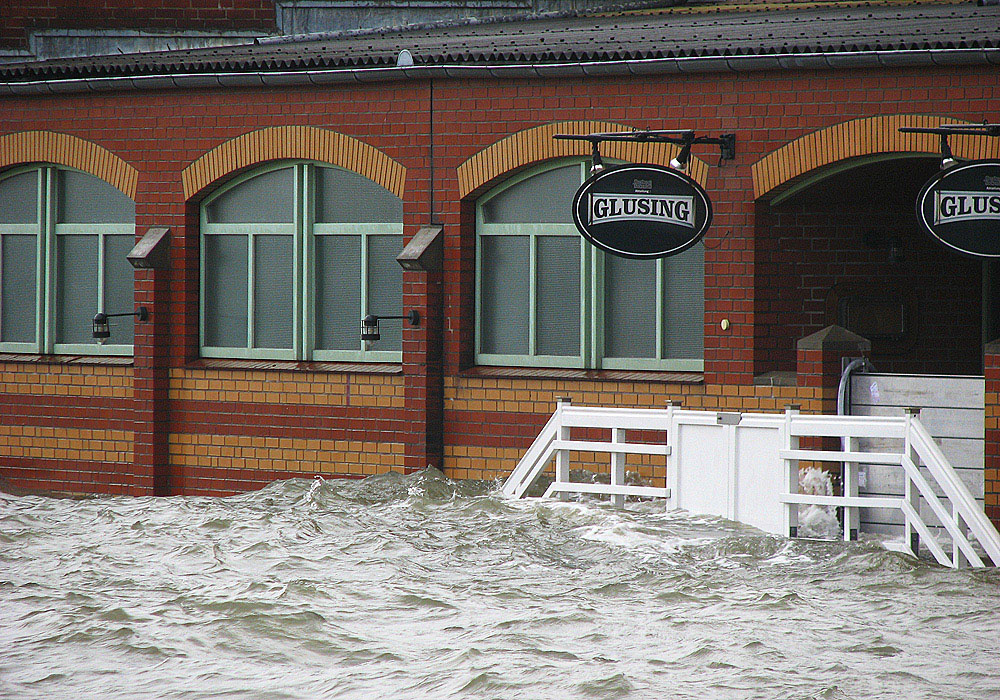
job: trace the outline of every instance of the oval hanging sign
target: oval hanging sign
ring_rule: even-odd
[[[924,185],[917,198],[916,213],[923,228],[940,242],[956,251],[978,257],[1000,257],[1000,161],[973,161],[940,172]]]
[[[615,167],[602,171],[585,181],[574,197],[573,212],[575,224],[584,237],[596,246],[615,255],[631,258],[659,258],[677,254],[696,244],[707,230],[712,218],[711,203],[705,190],[695,181],[682,173],[661,166],[633,164]]]

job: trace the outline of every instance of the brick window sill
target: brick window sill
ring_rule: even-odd
[[[42,355],[27,353],[0,353],[0,362],[9,363],[41,364],[48,365],[77,365],[100,366],[133,366],[134,362],[132,356],[90,355],[86,356],[76,355]]]
[[[651,370],[594,370],[574,369],[477,366],[458,373],[462,377],[481,377],[514,378],[587,380],[700,384],[704,383],[704,374],[700,372],[671,372]]]
[[[250,371],[322,372],[333,373],[380,374],[396,375],[403,373],[402,363],[349,363],[286,361],[276,360],[253,360],[202,358],[184,365],[184,369],[224,369]]]

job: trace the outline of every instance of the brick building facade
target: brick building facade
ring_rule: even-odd
[[[145,494],[227,494],[259,487],[279,477],[347,477],[436,466],[454,478],[492,479],[508,473],[563,395],[582,405],[663,406],[671,399],[691,408],[774,412],[793,402],[810,411],[829,410],[840,368],[797,347],[797,341],[831,325],[861,324],[851,306],[885,298],[910,324],[872,338],[872,361],[889,371],[987,374],[985,505],[995,523],[1000,519],[995,377],[997,353],[984,344],[994,327],[989,265],[943,251],[918,231],[910,198],[941,161],[936,136],[899,133],[899,127],[994,120],[1000,107],[992,58],[968,57],[947,66],[926,50],[927,58],[897,65],[878,60],[791,64],[701,65],[689,73],[666,64],[639,71],[506,71],[466,60],[464,72],[374,65],[369,82],[318,79],[305,68],[284,66],[285,84],[268,84],[267,68],[254,67],[257,87],[226,83],[227,71],[198,68],[203,84],[144,85],[121,68],[103,72],[101,86],[57,63],[31,75],[8,72],[0,102],[0,166],[8,173],[42,164],[92,175],[133,199],[136,236],[155,226],[170,228],[169,267],[134,272],[134,305],[149,309],[149,321],[136,323],[130,354],[4,350],[0,358],[0,479],[6,489]],[[486,313],[477,307],[479,206],[504,183],[547,165],[586,162],[589,145],[552,139],[555,133],[690,128],[701,134],[737,133],[736,159],[722,162],[711,149],[696,149],[691,171],[713,198],[714,220],[703,243],[703,351],[691,361],[648,363],[484,363],[475,329]],[[401,272],[401,311],[419,310],[420,325],[403,324],[397,356],[258,353],[242,357],[205,352],[207,204],[237,178],[283,164],[357,173],[401,200],[403,242],[427,224],[443,227],[443,263],[434,270]],[[606,146],[606,158],[667,163],[677,148]],[[997,157],[995,139],[953,138],[955,154],[964,158]],[[662,465],[649,457],[631,466],[647,477],[662,475]],[[390,51],[393,60],[408,37],[399,35]],[[299,56],[327,48],[295,45]],[[139,71],[149,78],[161,68],[151,63]]]

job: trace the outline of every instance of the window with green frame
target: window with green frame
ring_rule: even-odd
[[[401,361],[401,324],[386,324],[377,343],[366,348],[360,337],[360,321],[365,314],[400,315],[402,306],[402,270],[395,259],[402,247],[402,200],[388,190],[358,173],[310,162],[283,163],[254,171],[226,185],[204,202],[201,209],[201,354],[205,357],[331,361]]]
[[[111,339],[101,346],[92,338],[92,323],[95,313],[132,312],[134,305],[134,273],[126,257],[135,243],[135,204],[127,195],[97,177],[71,169],[44,164],[8,170],[0,175],[0,352],[48,354],[128,355],[133,353],[134,317],[111,318]]]
[[[627,259],[603,253],[581,237],[572,220],[572,197],[589,174],[589,162],[563,160],[515,176],[482,196],[477,207],[476,308],[476,360],[478,364],[588,368],[699,371],[703,369],[704,323],[704,246],[700,243],[677,256],[656,260]]]

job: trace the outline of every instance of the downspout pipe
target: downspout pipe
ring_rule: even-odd
[[[445,78],[467,79],[484,76],[501,79],[597,76],[636,76],[683,73],[740,72],[772,70],[804,70],[981,65],[1000,65],[1000,48],[974,48],[970,49],[934,49],[877,51],[784,53],[738,56],[706,56],[609,61],[584,61],[553,63],[425,65],[290,71],[246,71],[177,73],[168,72],[146,75],[129,75],[89,78],[60,78],[0,83],[0,95],[19,95],[142,90],[299,86]]]
[[[862,357],[852,360],[844,369],[841,376],[838,388],[837,403],[837,415],[850,415],[850,383],[852,374],[856,372],[873,372],[874,368],[867,359]]]

